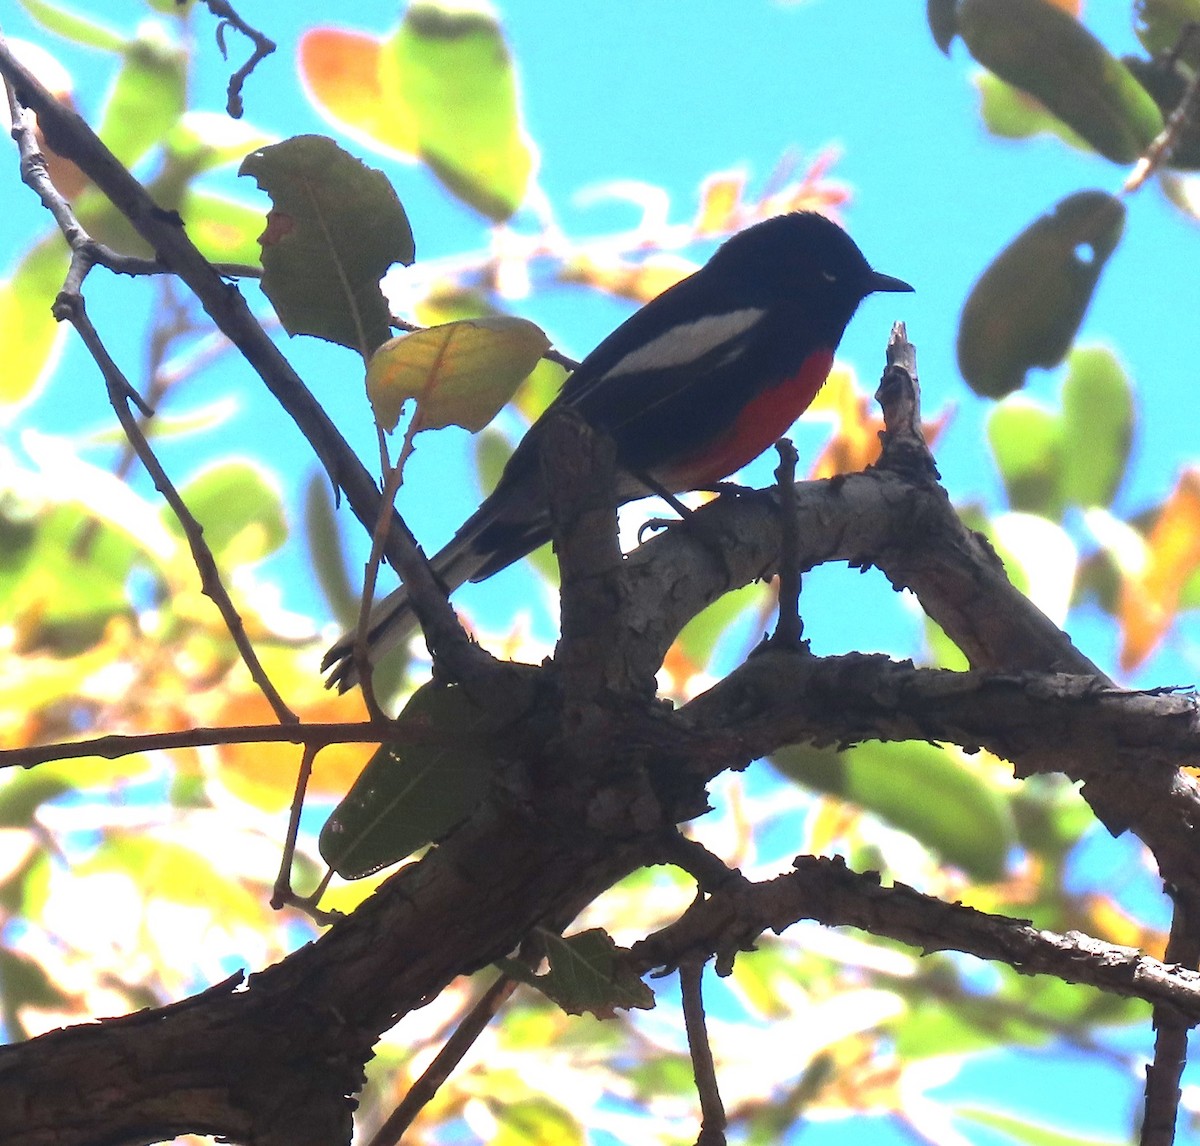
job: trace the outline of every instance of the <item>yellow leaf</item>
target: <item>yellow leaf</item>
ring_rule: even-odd
[[[696,264],[678,256],[667,254],[652,255],[637,263],[614,257],[578,254],[564,267],[560,275],[564,281],[588,286],[639,303],[646,303],[698,269]]]
[[[745,185],[745,175],[739,171],[713,175],[702,184],[700,195],[700,204],[694,227],[697,236],[719,235],[736,228],[736,221]]]
[[[1126,672],[1138,667],[1154,649],[1174,620],[1183,586],[1200,564],[1200,469],[1189,469],[1182,474],[1175,488],[1163,506],[1146,541],[1146,562],[1141,571],[1127,575],[1122,579],[1118,612],[1122,633],[1120,665]]]
[[[365,382],[378,425],[389,432],[394,429],[406,402],[412,398],[418,403],[412,431],[457,425],[478,433],[508,401],[519,384],[528,376],[550,345],[545,333],[532,322],[511,316],[493,316],[447,323],[389,340],[371,357]]]

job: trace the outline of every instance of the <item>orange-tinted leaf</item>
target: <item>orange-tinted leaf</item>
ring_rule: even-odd
[[[335,28],[316,28],[305,32],[300,41],[298,68],[309,97],[326,118],[363,143],[414,159],[419,151],[415,126],[409,117],[398,114],[386,95],[379,73],[380,57],[384,46],[379,38],[365,33]]]
[[[1148,657],[1169,628],[1178,610],[1180,594],[1189,577],[1200,567],[1200,470],[1190,469],[1182,474],[1176,487],[1165,503],[1147,538],[1145,567],[1139,573],[1127,574],[1122,581],[1118,609],[1122,635],[1120,662],[1122,669],[1128,671],[1137,667]]]
[[[835,367],[809,409],[809,413],[833,422],[835,427],[833,434],[813,464],[808,477],[815,479],[830,477],[842,473],[859,472],[878,460],[881,448],[880,433],[885,428],[871,397],[859,389],[854,375],[849,369]],[[922,427],[927,442],[932,445],[949,422],[951,412],[947,407],[932,421],[924,422]]]
[[[284,742],[222,745],[218,750],[221,782],[243,801],[272,813],[286,807],[291,799],[302,754],[301,746]],[[367,716],[359,693],[336,696],[325,689],[311,664],[290,650],[287,654],[267,657],[268,675],[303,722],[310,723],[361,721]],[[348,790],[377,746],[363,743],[332,744],[318,753],[308,791],[315,796],[340,797]],[[225,694],[212,719],[217,726],[272,724],[277,720],[263,694],[247,682],[238,691]]]

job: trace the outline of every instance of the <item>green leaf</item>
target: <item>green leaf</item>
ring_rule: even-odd
[[[254,563],[280,548],[287,538],[288,528],[281,493],[274,477],[262,466],[247,459],[232,459],[213,464],[202,471],[181,488],[180,493],[191,512],[204,529],[204,537],[220,565],[231,568]],[[182,536],[181,528],[171,511],[164,507],[163,515],[169,529]]]
[[[1022,139],[1045,133],[1055,135],[1071,146],[1083,150],[1088,148],[1086,141],[1055,116],[1051,115],[1040,102],[990,72],[982,71],[973,79],[980,96],[980,114],[988,130],[1001,138]]]
[[[0,784],[0,828],[21,828],[29,826],[37,809],[43,804],[53,800],[73,789],[68,779],[51,771],[39,768],[28,771],[7,770],[8,774]]]
[[[833,795],[855,804],[910,834],[943,858],[979,880],[992,881],[1003,877],[1008,853],[1015,840],[1015,827],[1006,799],[955,753],[921,741],[891,743],[871,742],[840,752],[803,745],[790,746],[773,754],[770,761],[787,777],[813,790]]]
[[[891,987],[909,1004],[902,1020],[894,1027],[895,1053],[903,1059],[958,1055],[1004,1047],[1040,1047],[1073,1031],[1095,1030],[1100,1025],[1117,1026],[1143,1020],[1150,1008],[1140,1000],[1124,998],[1046,976],[1028,976],[995,962],[988,965],[999,987],[982,994],[976,985],[963,981],[961,968],[937,956],[920,961],[918,975],[892,980]]]
[[[1143,46],[1153,56],[1162,56],[1171,52],[1176,46],[1189,24],[1200,21],[1200,0],[1135,0],[1134,10],[1135,20],[1135,32]]]
[[[94,513],[92,508],[74,504],[32,506],[0,491],[0,612],[7,617],[34,615],[42,626],[69,627],[72,634],[60,633],[59,644],[71,648],[85,647],[96,637],[107,619],[128,609],[127,579],[138,560],[155,561],[153,540]],[[113,504],[108,507],[115,519],[122,511],[114,492],[100,487],[88,493],[100,500],[113,495]],[[82,564],[80,545],[87,536],[86,563]]]
[[[515,71],[502,30],[491,8],[484,5],[416,0],[408,8],[399,29],[384,43],[380,61],[380,83],[395,116],[409,119],[419,155],[453,194],[492,220],[505,221],[523,202],[534,166],[534,152],[521,124]]]
[[[719,641],[729,628],[747,611],[763,604],[767,594],[766,585],[754,583],[723,595],[703,610],[688,623],[679,634],[677,641],[681,651],[697,669],[707,666]]]
[[[654,995],[650,988],[619,959],[615,942],[603,929],[595,928],[564,938],[548,933],[541,933],[550,969],[546,974],[535,975],[524,965],[512,959],[501,960],[498,965],[510,976],[537,988],[569,1014],[591,1013],[600,1018],[612,1017],[615,1009],[653,1009]]]
[[[361,594],[355,590],[349,575],[344,542],[338,526],[328,478],[322,469],[311,474],[305,485],[304,504],[305,539],[309,560],[326,601],[339,625],[346,631],[357,622]]]
[[[1116,358],[1108,349],[1095,347],[1074,350],[1070,355],[1068,373],[1063,387],[1062,442],[1064,467],[1063,492],[1068,502],[1084,508],[1110,505],[1124,477],[1131,448],[1136,415],[1131,384]]]
[[[481,430],[510,399],[519,384],[527,377],[550,344],[544,333],[531,321],[509,316],[499,316],[446,323],[392,339],[380,346],[367,365],[366,387],[378,424],[388,433],[395,428],[404,404],[411,399],[417,402],[413,431],[457,425],[476,433]]]
[[[998,1132],[1025,1146],[1123,1146],[1127,1138],[1100,1137],[1094,1134],[1081,1134],[1068,1130],[1060,1129],[1004,1111],[995,1110],[972,1105],[956,1105],[949,1108],[957,1117]]]
[[[1101,154],[1116,163],[1129,164],[1138,158],[1163,128],[1163,117],[1154,101],[1129,70],[1117,59],[1077,20],[1047,0],[960,0],[957,13],[958,30],[975,59],[999,77],[1033,96]]]
[[[584,1146],[587,1140],[583,1128],[567,1109],[547,1097],[542,1096],[519,1101],[504,1101],[496,1112],[499,1130],[490,1140],[490,1146]]]
[[[21,1020],[21,1009],[29,1007],[52,1011],[69,1012],[77,1001],[55,983],[40,964],[30,957],[0,946],[0,1018],[10,1036],[19,1039],[30,1038],[31,1034]]]
[[[1038,855],[1058,863],[1078,844],[1084,833],[1095,826],[1095,818],[1073,783],[1063,776],[1046,774],[1028,777],[1013,795],[1011,806],[1021,846]]]
[[[1061,518],[1064,506],[1061,490],[1063,465],[1063,428],[1058,415],[1018,393],[1008,397],[994,407],[987,420],[987,437],[1007,492],[1010,507],[1015,510],[1035,513],[1057,520]]]
[[[0,284],[0,344],[4,349],[4,368],[0,373],[0,408],[18,405],[34,399],[54,367],[64,332],[51,314],[51,308],[63,284],[69,265],[69,253],[60,236],[56,233],[40,241],[23,256],[12,277]]]
[[[189,236],[207,259],[215,262],[240,263],[252,266],[258,263],[261,252],[258,237],[262,229],[262,215],[260,210],[238,201],[211,192],[188,187],[179,208]]]
[[[322,829],[318,842],[323,859],[344,879],[359,879],[404,858],[419,848],[438,839],[470,814],[485,792],[495,764],[497,720],[474,705],[460,688],[428,684],[417,690],[396,720],[404,742],[380,747]]]
[[[224,114],[198,110],[188,110],[172,127],[165,140],[167,156],[197,174],[243,159],[250,152],[275,142],[275,137],[241,119],[235,120]]]
[[[405,212],[384,174],[367,167],[325,136],[298,136],[255,151],[244,159],[238,174],[252,175],[274,202],[261,240],[264,272],[262,286],[289,334],[310,333],[359,351],[365,358],[390,336],[390,316],[378,281],[393,263],[411,264],[415,255],[412,234]]]
[[[191,436],[220,428],[236,414],[239,408],[238,402],[233,396],[226,396],[196,408],[173,414],[156,413],[153,419],[144,427],[147,435],[155,440]],[[117,425],[109,425],[89,433],[81,439],[81,444],[89,446],[123,446],[127,440],[123,430]]]
[[[31,17],[49,31],[80,45],[114,53],[122,52],[126,46],[126,39],[116,31],[66,8],[40,0],[18,0],[21,5]]]
[[[1103,191],[1082,191],[1068,197],[1028,227],[1001,252],[972,288],[961,315],[957,348],[959,366],[965,380],[979,395],[998,399],[1022,386],[1029,368],[1055,366],[1064,358],[1082,321],[1102,271],[1123,233],[1125,209],[1121,201]]]
[[[158,24],[147,24],[140,30],[137,38],[126,45],[124,62],[104,107],[97,134],[125,167],[132,166],[152,148],[162,142],[183,113],[186,102],[186,51],[168,38]]]

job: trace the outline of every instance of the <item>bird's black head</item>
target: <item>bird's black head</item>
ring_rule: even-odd
[[[815,212],[795,212],[767,219],[727,239],[707,264],[728,280],[737,281],[739,291],[755,301],[772,302],[787,298],[802,301],[816,300],[843,313],[846,321],[863,298],[876,291],[913,291],[912,287],[903,281],[874,271],[850,236],[831,220]]]

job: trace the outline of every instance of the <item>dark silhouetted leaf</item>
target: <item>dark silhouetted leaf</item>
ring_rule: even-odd
[[[1028,227],[1001,252],[973,287],[961,315],[957,346],[959,366],[965,380],[978,395],[999,398],[1021,387],[1032,366],[1053,367],[1065,357],[1086,311],[1102,270],[1123,233],[1125,209],[1121,201],[1103,191],[1082,191],[1068,197]]]
[[[592,1013],[601,1018],[611,1017],[616,1008],[653,1009],[654,995],[650,988],[625,965],[618,961],[615,943],[603,929],[595,928],[564,938],[549,934],[542,935],[550,968],[546,974],[536,975],[516,960],[502,960],[499,964],[507,974],[540,990],[569,1014]]]
[[[957,0],[927,0],[926,7],[927,20],[933,39],[942,52],[948,55],[952,41],[958,32],[957,23]]]
[[[1132,163],[1164,127],[1157,105],[1128,69],[1074,18],[1046,0],[961,0],[957,12],[958,30],[975,59],[999,77],[1034,96],[1105,157],[1119,163]]]
[[[261,240],[264,272],[262,286],[289,334],[309,333],[349,347],[366,357],[390,336],[389,311],[378,282],[393,263],[412,264],[415,247],[407,216],[384,174],[367,167],[325,136],[300,136],[255,151],[244,159],[238,174],[250,174],[271,197],[273,205]]]
[[[475,706],[461,689],[427,684],[414,694],[397,720],[406,743],[382,746],[367,764],[359,778],[320,831],[319,844],[322,857],[343,878],[357,880],[401,859],[441,837],[469,814],[483,796],[495,765],[500,720]]]

